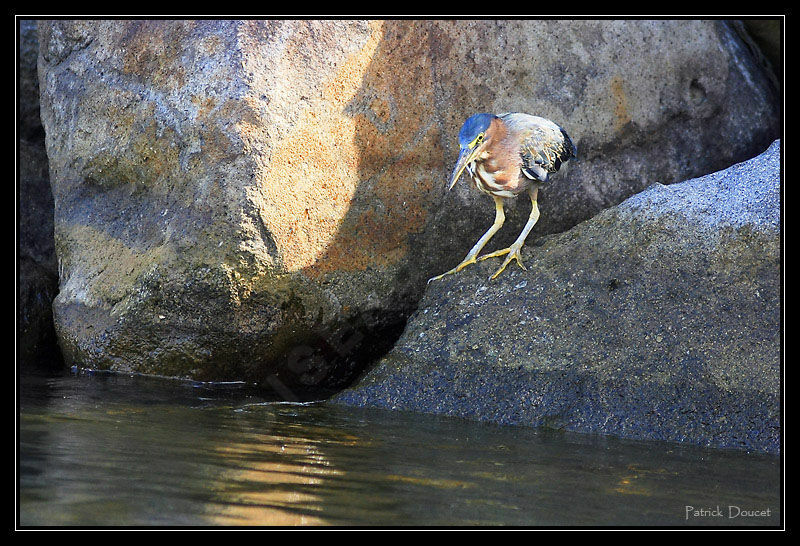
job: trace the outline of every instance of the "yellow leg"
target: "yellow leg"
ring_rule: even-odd
[[[476,262],[477,256],[491,238],[502,226],[505,219],[503,201],[502,197],[493,196],[495,202],[496,212],[496,216],[493,224],[479,240],[469,252],[462,262],[454,268],[442,274],[429,279],[427,283],[443,278],[444,276],[458,272],[468,265]]]
[[[538,188],[533,187],[529,190],[532,206],[531,212],[528,221],[520,234],[513,244],[508,248],[499,250],[480,257],[479,260],[506,255],[508,255],[501,266],[490,278],[495,279],[507,266],[512,260],[516,260],[519,266],[524,270],[526,269],[521,259],[520,251],[529,233],[538,220],[540,215],[537,202]]]

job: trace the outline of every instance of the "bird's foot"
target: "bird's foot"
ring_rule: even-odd
[[[438,280],[448,275],[456,273],[460,271],[470,264],[476,263],[476,257],[468,255],[461,263],[454,268],[440,275],[431,278],[426,282],[429,284],[433,281]]]
[[[490,278],[491,281],[500,275],[511,262],[512,260],[516,260],[518,264],[523,270],[527,270],[522,261],[520,252],[523,245],[512,244],[511,247],[499,250],[485,255],[477,259],[480,261],[490,258],[507,255],[502,265]]]

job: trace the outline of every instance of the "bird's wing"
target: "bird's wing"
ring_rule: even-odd
[[[517,134],[517,138],[520,143],[520,151],[523,172],[530,178],[546,181],[549,173],[554,173],[558,171],[563,163],[576,155],[576,148],[564,130],[556,124],[546,119],[524,114],[506,114],[504,119]]]
[[[528,129],[522,136],[520,150],[524,168],[534,169],[538,166],[549,173],[555,173],[560,169],[561,165],[575,155],[575,147],[564,131],[559,128],[554,130],[552,127],[535,126]]]

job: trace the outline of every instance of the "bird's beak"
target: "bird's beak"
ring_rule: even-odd
[[[452,189],[458,180],[465,167],[472,161],[477,152],[477,147],[474,149],[466,148],[462,148],[449,182],[448,191]]]

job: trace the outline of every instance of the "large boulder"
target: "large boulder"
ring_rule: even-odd
[[[53,231],[54,204],[50,187],[44,131],[40,119],[39,91],[37,70],[38,46],[36,21],[20,20],[18,68],[19,95],[17,119],[18,151],[18,206],[17,299],[17,345],[19,361],[24,366],[38,365],[52,367],[61,365],[53,322],[52,303],[58,290],[58,279]]]
[[[486,281],[497,266],[496,260],[483,262],[430,285],[397,344],[356,386],[336,396],[341,403],[446,414],[468,418],[648,439],[670,440],[777,453],[780,445],[780,144],[777,140],[764,154],[726,170],[672,186],[655,185],[566,232],[539,239],[540,245],[523,249],[527,272],[513,265],[494,281]]]
[[[778,121],[771,88],[731,27],[723,21],[114,21],[40,21],[40,69],[42,106],[56,207],[56,245],[61,265],[60,292],[54,307],[59,340],[68,359],[90,366],[217,379],[245,379],[282,385],[343,385],[363,364],[390,347],[422,293],[427,278],[457,263],[492,220],[492,204],[464,184],[447,195],[443,184],[457,154],[456,134],[465,117],[477,111],[525,111],[549,117],[565,126],[579,147],[579,158],[541,198],[542,219],[535,235],[563,230],[643,188],[644,181],[673,182],[720,168],[755,154],[777,136]],[[499,243],[515,235],[529,211],[511,205]]]

